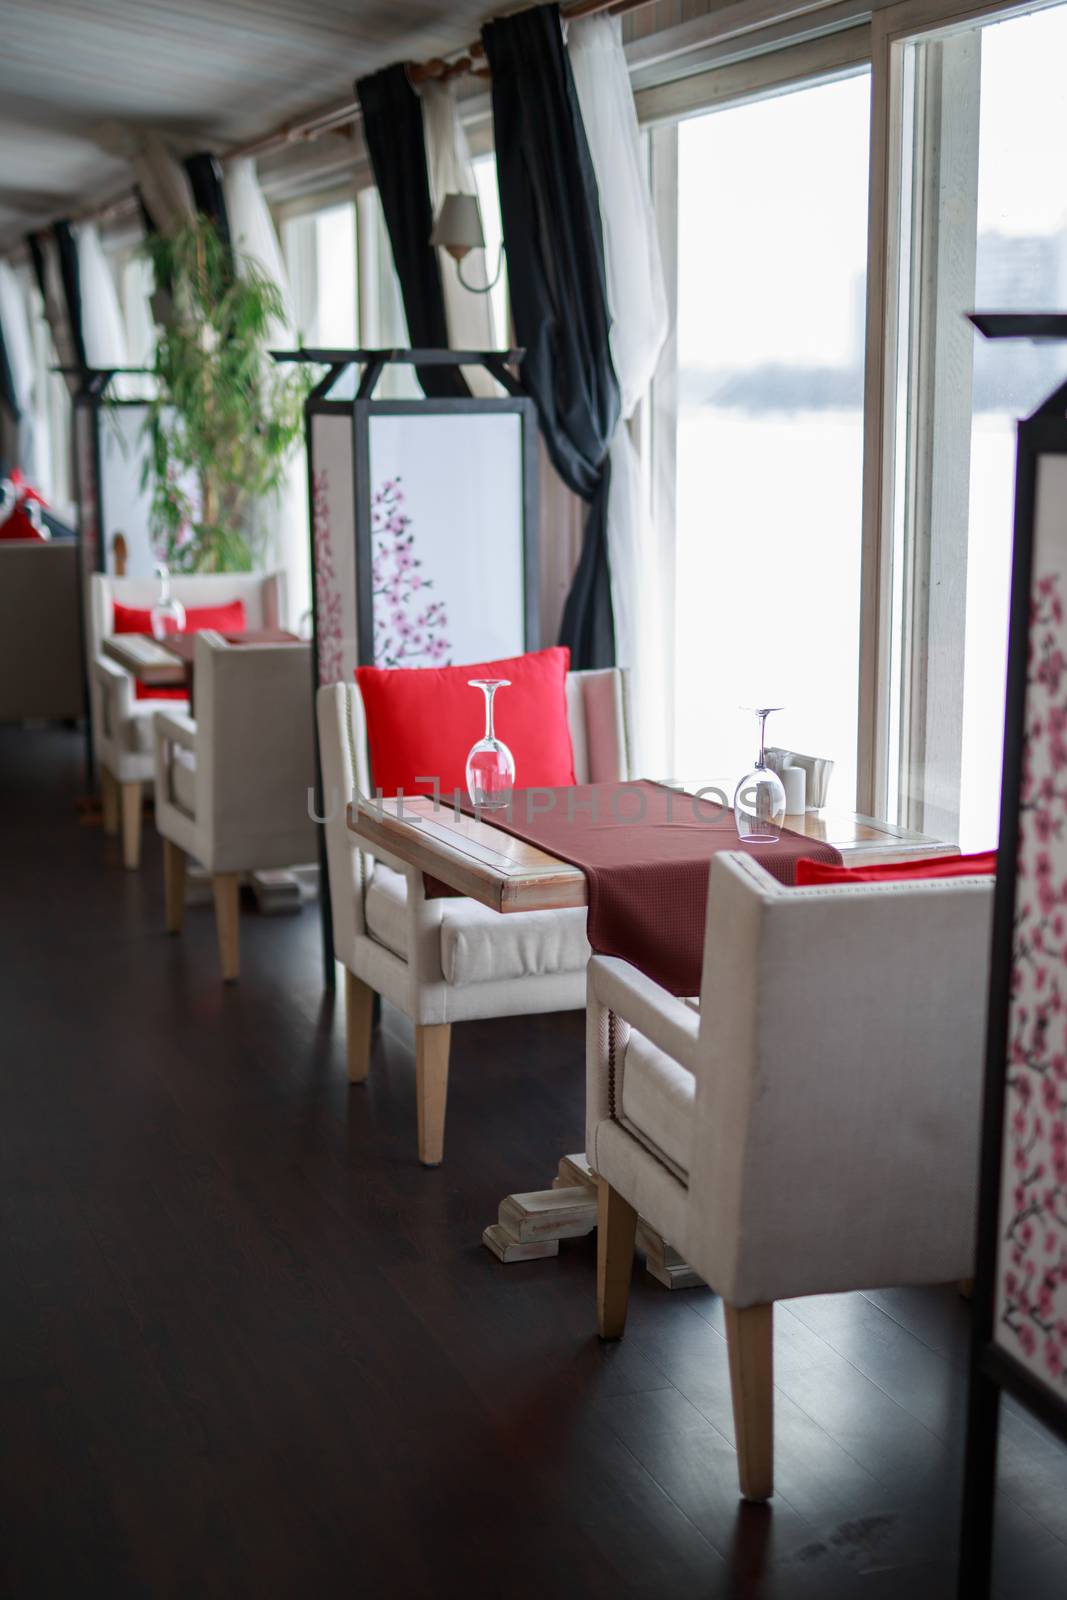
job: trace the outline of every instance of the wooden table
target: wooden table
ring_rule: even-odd
[[[348,826],[363,848],[385,850],[500,914],[587,905],[586,878],[581,870],[481,820],[475,820],[429,798],[407,797],[348,807]],[[558,1254],[560,1239],[586,1235],[596,1227],[596,1182],[583,1153],[562,1157],[551,1189],[510,1194],[500,1204],[497,1222],[483,1230],[483,1243],[505,1263]],[[853,813],[822,810],[785,818],[787,827],[813,840],[833,844],[850,866],[912,861],[939,854],[955,853],[957,848],[920,833]],[[638,1243],[649,1271],[669,1288],[692,1286],[702,1281],[670,1245],[644,1223],[638,1223]]]
[[[164,643],[147,634],[130,633],[110,635],[103,640],[103,651],[142,683],[153,688],[184,688],[192,705],[196,633],[169,635]],[[284,630],[264,628],[222,633],[223,639],[230,645],[297,643],[301,642],[296,634]]]

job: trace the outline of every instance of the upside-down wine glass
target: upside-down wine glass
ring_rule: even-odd
[[[493,715],[494,697],[498,689],[510,686],[510,680],[481,679],[468,681],[469,686],[482,689],[485,697],[486,722],[484,736],[471,748],[466,765],[466,779],[469,796],[476,809],[490,811],[505,809],[510,803],[515,781],[515,762],[509,747],[495,736]]]
[[[768,843],[778,841],[786,812],[785,789],[779,777],[765,762],[765,728],[768,715],[782,707],[755,708],[759,729],[759,748],[755,767],[742,778],[735,791],[734,802],[735,823],[740,841],[747,844]]]
[[[171,595],[169,568],[164,564],[157,564],[154,569],[160,584],[158,597],[150,612],[150,626],[153,637],[157,640],[163,640],[166,636],[184,633],[187,619],[184,605]]]

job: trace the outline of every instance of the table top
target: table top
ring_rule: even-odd
[[[152,687],[180,687],[185,685],[194,660],[196,633],[171,635],[164,644],[148,634],[130,633],[111,635],[105,638],[102,646],[104,653],[134,675],[141,682]],[[251,629],[238,632],[223,632],[222,637],[232,645],[294,643],[301,642],[296,634],[280,629]]]
[[[428,873],[452,888],[501,913],[584,906],[587,902],[586,878],[581,870],[481,820],[459,814],[427,797],[404,797],[369,806],[348,806],[348,828],[371,851],[378,847]],[[854,814],[826,809],[786,818],[786,827],[815,841],[827,842],[839,850],[848,865],[856,866],[908,861],[932,855],[957,853],[957,847],[903,827]]]

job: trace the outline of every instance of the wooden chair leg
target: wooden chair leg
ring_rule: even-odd
[[[121,809],[123,862],[126,869],[133,870],[139,868],[141,856],[141,835],[142,829],[143,787],[140,781],[121,783]]]
[[[164,866],[165,920],[166,932],[173,934],[181,933],[184,919],[186,855],[171,839],[163,838]]]
[[[451,1025],[446,1024],[416,1025],[416,1081],[419,1161],[426,1166],[438,1166],[443,1158]]]
[[[105,768],[101,767],[100,772],[104,833],[109,836],[117,836],[119,831],[119,785],[113,775]]]
[[[214,874],[212,881],[221,971],[224,982],[236,982],[239,975],[239,873]]]
[[[965,1278],[958,1281],[958,1291],[961,1297],[969,1301],[973,1298],[974,1282],[974,1278]]]
[[[627,1313],[634,1257],[637,1211],[604,1178],[598,1178],[597,1259],[597,1309],[598,1331],[601,1339],[619,1339],[623,1335]]]
[[[345,968],[346,1043],[348,1079],[350,1083],[363,1083],[369,1075],[372,1026],[375,992],[369,985]]]
[[[741,1309],[724,1305],[740,1488],[745,1500],[766,1501],[773,1494],[773,1304],[767,1303]]]

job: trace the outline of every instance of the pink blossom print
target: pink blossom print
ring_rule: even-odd
[[[1058,576],[1040,576],[1034,588],[1021,785],[1017,889],[1005,1117],[1005,1186],[999,1294],[1000,1341],[1050,1383],[1067,1388],[1067,663],[1059,640],[1063,615]]]
[[[448,621],[445,603],[432,599],[433,579],[426,576],[417,552],[411,516],[407,515],[400,475],[386,480],[372,498],[372,578],[374,609],[374,652],[376,665],[386,667],[413,667],[450,664],[452,647],[448,637]]]
[[[342,603],[336,577],[329,519],[328,476],[324,469],[314,474],[312,499],[313,521],[313,546],[318,679],[320,685],[336,683],[343,679],[343,628]]]

